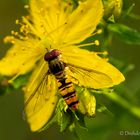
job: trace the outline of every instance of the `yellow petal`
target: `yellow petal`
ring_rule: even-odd
[[[37,30],[39,36],[42,37],[45,35],[48,37],[46,38],[51,38],[52,41],[56,41],[57,40],[59,35],[58,36],[59,29],[58,31],[59,26],[60,26],[64,25],[66,18],[66,13],[64,13],[64,4],[65,2],[58,0],[33,0],[31,1],[30,2],[30,6],[31,10],[30,12],[32,21],[33,21],[35,29]],[[56,31],[56,32],[53,31],[57,30]]]
[[[79,5],[77,9],[72,12],[72,13],[68,18],[66,22],[67,22],[67,24],[64,29],[65,31],[61,36],[63,43],[68,44],[66,43],[71,44],[69,43],[74,44],[79,43],[81,42],[89,36],[96,28],[96,27],[99,23],[102,17],[103,13],[103,6],[101,0],[87,0]]]
[[[31,39],[28,41],[23,41],[16,39],[14,41],[14,45],[9,49],[5,56],[1,61],[0,59],[0,74],[8,76],[12,76],[17,74],[18,75],[24,74],[28,72],[34,67],[37,60],[41,58],[40,57],[42,54],[43,49],[39,48],[41,46],[38,46],[38,41],[33,39]]]
[[[103,6],[101,0],[90,0],[83,2],[80,3],[78,7],[74,10],[72,12],[72,8],[68,2],[65,2],[61,0],[44,0],[32,0],[30,3],[31,11],[31,15],[35,28],[35,30],[36,28],[41,39],[45,34],[50,41],[51,39],[52,44],[51,45],[58,48],[63,45],[79,43],[88,37],[95,29],[102,17],[103,13]]]

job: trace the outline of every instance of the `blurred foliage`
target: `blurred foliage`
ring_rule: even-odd
[[[96,110],[97,110],[96,117],[92,119],[87,117],[85,118],[78,112],[74,112],[70,110],[65,114],[65,109],[63,105],[65,100],[61,99],[58,103],[54,117],[50,121],[46,126],[39,131],[41,131],[46,129],[53,125],[54,123],[58,123],[60,127],[60,132],[66,131],[66,127],[78,137],[84,140],[89,139],[101,139],[108,140],[113,138],[123,140],[123,139],[130,140],[135,140],[139,139],[140,135],[139,136],[120,134],[122,130],[125,134],[125,131],[133,132],[131,131],[137,131],[140,133],[139,123],[140,121],[140,104],[139,100],[140,96],[140,88],[136,91],[131,91],[126,83],[124,83],[117,86],[112,89],[94,90],[89,89],[88,91],[94,96],[95,96],[97,101]],[[102,34],[98,34],[86,40],[89,41],[97,39],[101,40],[101,48],[93,48],[89,47],[88,49],[91,51],[106,51],[110,52],[110,47],[114,45],[118,41],[116,37],[122,41],[122,43],[126,43],[126,46],[130,44],[132,48],[136,44],[139,48],[140,42],[140,32],[132,27],[125,23],[127,18],[131,23],[135,20],[140,21],[140,16],[132,11],[135,8],[134,3],[127,2],[130,0],[111,0],[113,1],[107,0],[103,0],[105,7],[105,12],[104,17],[101,23],[98,28],[102,29]],[[18,77],[11,85],[9,81],[10,77],[0,77],[0,95],[7,96],[3,94],[7,94],[13,93],[14,90],[23,87],[27,82],[28,78],[30,74],[29,74]],[[135,65],[133,63],[125,62],[125,60],[119,60],[113,56],[109,55],[104,55],[101,57],[108,58],[109,56],[109,61],[119,69],[126,76],[126,81],[130,73],[135,69]],[[42,134],[43,135],[37,138],[44,140],[47,136]],[[34,139],[33,135],[28,138],[21,138],[24,140],[30,139]],[[73,0],[76,7],[78,3],[77,0]],[[28,4],[28,0],[23,0],[25,4]],[[75,138],[67,137],[68,140]],[[50,131],[52,134],[53,136],[53,131]],[[133,52],[130,54],[135,55]],[[139,2],[135,4],[140,4]],[[125,54],[125,52],[121,52]]]
[[[114,33],[123,41],[128,44],[133,44],[140,45],[140,33],[134,29],[131,28],[122,24],[112,24],[114,25],[110,25],[108,26],[108,30],[109,30]]]

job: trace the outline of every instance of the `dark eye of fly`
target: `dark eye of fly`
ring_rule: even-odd
[[[56,58],[61,54],[59,50],[53,49],[55,50],[52,50],[46,53],[44,57],[45,61],[50,61]]]

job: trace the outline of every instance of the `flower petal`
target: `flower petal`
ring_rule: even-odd
[[[96,27],[100,21],[102,17],[103,13],[103,6],[101,0],[87,0],[79,5],[77,9],[73,11],[73,13],[68,17],[67,21],[67,25],[65,27],[65,33],[64,31],[63,36],[61,36],[63,43],[69,43],[74,44],[82,42],[85,39],[96,29]]]
[[[14,45],[9,49],[6,55],[0,62],[0,74],[8,76],[17,75],[19,75],[24,74],[28,72],[34,67],[37,60],[41,57],[43,49],[39,48],[38,44],[39,42],[37,40],[31,39],[28,41],[22,41],[18,39],[15,39],[14,41]]]
[[[30,2],[31,11],[31,15],[35,28],[38,32],[41,38],[45,35],[46,35],[55,47],[59,47],[61,45],[66,44],[64,45],[70,44],[74,44],[79,43],[88,37],[95,29],[101,18],[103,14],[103,6],[101,0],[88,0],[80,3],[77,9],[71,10],[74,8],[67,2],[55,0],[34,0]]]

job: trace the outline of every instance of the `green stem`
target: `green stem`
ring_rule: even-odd
[[[105,93],[105,94],[108,98],[122,106],[122,107],[126,109],[132,114],[138,118],[140,119],[140,107],[138,107],[134,105],[133,105],[117,94],[118,93],[113,92],[111,93],[107,94],[109,93]]]

